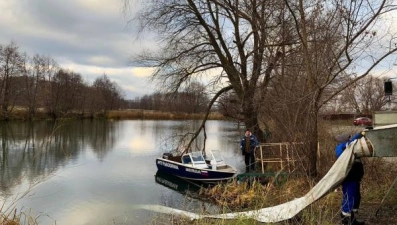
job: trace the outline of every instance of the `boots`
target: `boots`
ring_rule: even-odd
[[[355,218],[354,211],[353,213],[352,211],[350,216],[346,216],[342,214],[341,215],[342,220],[340,221],[342,221],[342,225],[365,225],[365,222],[361,221],[359,221]]]

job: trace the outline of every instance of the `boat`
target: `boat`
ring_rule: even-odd
[[[226,163],[223,158],[219,150],[213,150],[209,152],[209,159],[205,159],[201,151],[198,151],[186,153],[181,156],[174,156],[169,153],[163,153],[162,157],[156,158],[156,163],[158,171],[176,176],[185,179],[194,181],[207,182],[216,182],[228,180],[234,178],[237,174],[237,170],[232,166]]]

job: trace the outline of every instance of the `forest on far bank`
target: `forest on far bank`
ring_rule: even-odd
[[[16,43],[12,42],[6,45],[0,44],[0,120],[19,119],[36,119],[44,117],[54,119],[72,116],[89,117],[95,117],[98,115],[104,115],[111,110],[139,109],[156,110],[170,112],[193,113],[204,113],[209,99],[203,91],[203,86],[198,83],[194,83],[180,92],[163,94],[159,93],[141,97],[134,100],[126,100],[123,91],[117,83],[110,80],[106,74],[99,77],[91,84],[84,80],[82,74],[60,67],[56,61],[50,57],[37,54],[33,56],[30,56],[20,50]]]

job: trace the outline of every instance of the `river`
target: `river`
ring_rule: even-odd
[[[208,204],[185,196],[183,192],[187,184],[179,183],[168,177],[156,177],[155,158],[175,147],[177,137],[196,130],[200,121],[163,121],[129,120],[119,121],[85,120],[83,121],[65,121],[56,123],[45,121],[32,123],[22,122],[10,122],[1,124],[1,147],[0,158],[1,168],[0,197],[3,203],[3,211],[9,211],[16,209],[36,218],[39,225],[55,224],[59,225],[124,224],[148,224],[155,220],[157,215],[150,212],[138,210],[134,207],[139,204],[158,204],[193,210],[198,209],[203,204]],[[237,168],[240,172],[244,170],[243,159],[238,150],[238,140],[243,131],[239,131],[235,123],[223,121],[209,121],[206,126],[206,149],[220,149],[226,161]],[[202,145],[202,134],[198,145]]]

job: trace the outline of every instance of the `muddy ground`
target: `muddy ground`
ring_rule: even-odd
[[[393,205],[389,204],[381,207],[376,216],[376,212],[379,208],[379,203],[374,204],[370,203],[367,203],[363,202],[358,217],[361,220],[365,221],[367,225],[393,225],[397,224],[397,205]]]

